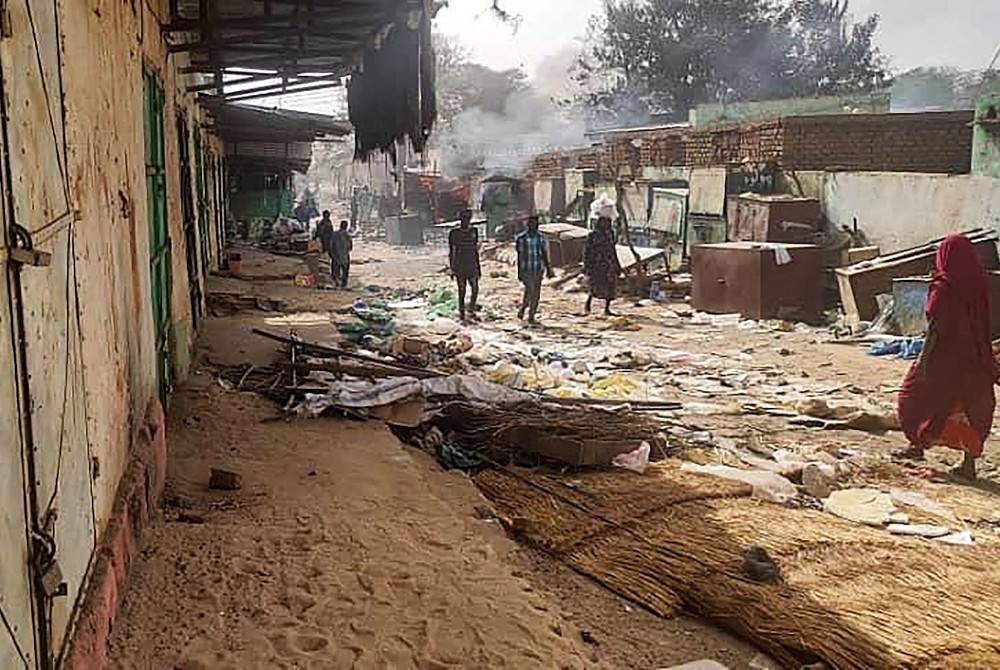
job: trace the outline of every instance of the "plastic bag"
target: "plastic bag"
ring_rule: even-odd
[[[615,456],[612,462],[613,466],[633,471],[643,475],[649,463],[649,457],[651,448],[648,442],[643,441],[638,448],[630,452]]]

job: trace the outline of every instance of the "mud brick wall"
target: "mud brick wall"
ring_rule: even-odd
[[[783,118],[784,142],[781,164],[785,169],[880,171],[942,173],[968,173],[971,168],[972,138],[972,111],[876,115],[843,115]]]
[[[552,152],[537,155],[533,158],[528,170],[528,177],[536,179],[550,179],[559,178],[564,175],[563,156],[562,152]]]
[[[593,170],[599,170],[603,161],[604,147],[596,146],[569,150],[550,152],[534,156],[527,171],[527,177],[533,179],[557,179],[563,177],[567,169]]]
[[[781,161],[783,145],[783,128],[780,120],[748,125],[714,128],[698,131],[689,131],[684,139],[683,164],[692,167],[735,166],[747,161],[754,163],[777,163]]]

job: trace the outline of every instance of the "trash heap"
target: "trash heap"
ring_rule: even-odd
[[[511,388],[473,375],[453,374],[405,362],[394,356],[349,350],[274,335],[257,329],[256,333],[287,344],[287,359],[281,364],[265,368],[237,367],[221,371],[220,380],[229,389],[257,391],[281,404],[289,415],[313,417],[331,413],[385,421],[407,442],[433,452],[445,466],[473,470],[488,464],[549,462],[565,466],[608,466],[619,456],[645,447],[645,453],[661,459],[672,450],[667,435],[675,421],[669,416],[681,406],[671,401],[628,402],[590,398],[555,397]],[[446,338],[443,345],[463,349],[460,340]]]

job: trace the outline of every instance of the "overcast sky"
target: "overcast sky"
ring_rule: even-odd
[[[491,0],[449,0],[449,6],[441,9],[435,21],[435,31],[457,38],[478,62],[497,69],[522,67],[542,90],[555,94],[565,83],[565,74],[580,48],[580,37],[584,35],[590,18],[601,9],[602,0],[502,0],[501,7],[521,17],[517,30],[499,21],[490,10]],[[1000,0],[851,0],[851,11],[858,17],[877,12],[881,17],[876,44],[890,60],[891,68],[897,72],[920,66],[952,66],[964,69],[985,68],[1000,42]],[[253,102],[266,106],[279,106],[329,114],[334,112],[334,99],[344,95],[342,91],[321,91],[270,98]]]
[[[968,69],[985,67],[1000,42],[1000,0],[851,0],[851,10],[857,17],[877,13],[882,17],[876,41],[878,46],[890,59],[893,69],[899,71],[923,65],[948,65]],[[496,19],[489,9],[490,0],[450,0],[449,5],[439,12],[435,24],[437,31],[458,37],[479,62],[495,68],[522,67],[531,75],[547,57],[564,53],[574,46],[574,40],[585,33],[589,17],[601,10],[602,0],[502,0],[501,7],[522,18],[516,32]]]

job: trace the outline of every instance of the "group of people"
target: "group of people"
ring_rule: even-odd
[[[540,220],[536,215],[527,218],[525,230],[516,236],[517,276],[524,288],[517,317],[533,325],[537,322],[543,279],[554,276],[545,241],[539,230]],[[462,320],[474,316],[478,309],[479,282],[481,275],[478,229],[472,225],[472,211],[467,209],[461,212],[458,226],[449,234],[449,268],[457,284],[459,313]],[[587,239],[584,254],[584,271],[589,280],[589,292],[585,307],[585,312],[590,313],[593,298],[605,300],[605,314],[611,315],[610,305],[615,297],[618,278],[621,272],[611,220],[607,218],[599,218]]]
[[[962,450],[966,456],[955,474],[970,479],[975,477],[975,463],[992,428],[995,405],[994,384],[1000,380],[1000,366],[994,353],[991,334],[991,283],[973,245],[966,236],[950,235],[938,247],[935,273],[927,301],[928,331],[923,351],[906,376],[899,396],[898,411],[901,425],[911,448],[896,455],[907,458],[922,458],[926,448],[940,445]],[[590,313],[594,298],[604,301],[604,314],[610,315],[621,271],[611,219],[602,216],[588,235],[584,251],[584,271],[590,287],[583,311]],[[449,269],[457,285],[459,314],[463,321],[477,313],[481,272],[478,229],[472,225],[472,211],[467,209],[460,213],[460,223],[449,234]],[[515,240],[518,279],[524,287],[517,318],[536,324],[543,279],[554,276],[538,216],[531,216]],[[353,242],[346,219],[335,230],[329,211],[325,211],[314,235],[331,258],[331,274],[337,286],[347,288]]]

